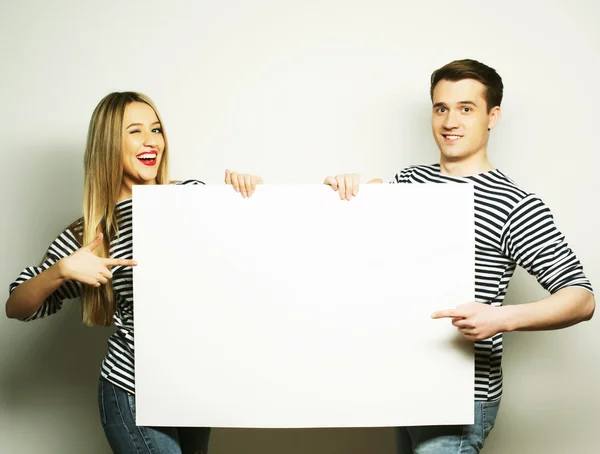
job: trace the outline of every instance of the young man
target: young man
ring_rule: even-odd
[[[554,223],[551,212],[541,199],[521,188],[489,163],[486,150],[490,132],[500,119],[503,86],[501,78],[494,69],[474,60],[462,60],[452,62],[437,70],[431,75],[432,133],[440,151],[440,164],[411,166],[396,174],[392,183],[433,183],[472,182],[475,190],[475,300],[453,309],[445,309],[433,314],[432,318],[448,318],[465,337],[475,342],[475,424],[471,426],[444,426],[400,428],[399,433],[416,454],[439,454],[478,453],[494,424],[502,392],[502,333],[517,330],[544,330],[564,328],[591,318],[596,306],[590,283],[583,272],[581,264]],[[502,306],[509,282],[518,264],[536,277],[538,281],[551,295],[541,300],[526,304]],[[342,200],[349,200],[358,194],[359,175],[339,175],[325,178],[325,183],[337,191]]]

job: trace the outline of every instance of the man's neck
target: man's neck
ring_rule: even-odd
[[[494,168],[489,161],[486,154],[479,156],[475,155],[463,159],[454,161],[446,159],[442,154],[440,160],[440,173],[444,175],[459,177],[471,176],[487,172],[493,170]]]

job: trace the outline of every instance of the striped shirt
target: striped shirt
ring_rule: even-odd
[[[133,282],[133,272],[131,267],[116,266],[110,270],[113,274],[112,283],[117,304],[114,316],[116,331],[108,341],[108,350],[101,366],[101,376],[133,395],[135,391],[134,366]],[[48,269],[61,259],[77,251],[81,246],[80,240],[83,232],[83,219],[79,219],[63,232],[51,244],[41,265],[37,267],[29,267],[22,271],[18,277],[10,286],[11,293],[18,285]],[[118,233],[110,242],[109,257],[121,259],[132,259],[133,234],[132,229],[132,198],[116,203],[116,214]],[[54,314],[61,309],[63,301],[79,297],[81,293],[81,283],[74,281],[67,281],[48,297],[34,314],[23,320],[28,321]],[[187,180],[176,184],[205,184],[197,180]]]
[[[485,173],[466,177],[454,177],[440,174],[440,164],[409,167],[396,174],[391,183],[471,183],[474,187],[475,241],[475,301],[501,307],[517,264],[534,276],[543,288],[552,294],[565,287],[580,287],[592,292],[592,288],[577,257],[569,247],[564,236],[557,228],[549,209],[540,198],[520,188],[500,171],[496,169]],[[502,396],[502,334],[498,333],[490,339],[475,342],[475,400],[496,400]]]

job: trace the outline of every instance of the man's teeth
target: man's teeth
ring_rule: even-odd
[[[456,140],[460,138],[460,136],[448,135],[444,136],[448,139],[452,140]]]

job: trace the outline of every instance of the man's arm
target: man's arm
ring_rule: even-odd
[[[576,287],[565,287],[553,294],[538,301],[519,305],[510,305],[502,307],[505,331],[522,331],[549,330],[565,328],[591,319],[595,310],[595,300],[594,295],[584,288]]]
[[[554,294],[535,302],[497,307],[475,302],[465,304],[452,309],[432,313],[432,318],[452,318],[452,324],[467,338],[473,341],[487,339],[500,332],[519,331],[549,330],[565,328],[591,319],[595,309],[595,300],[593,294],[584,288],[576,287],[566,287],[559,290]]]
[[[472,340],[482,340],[504,331],[523,331],[561,329],[591,319],[595,310],[595,301],[590,283],[583,272],[581,264],[574,253],[569,247],[564,236],[557,228],[549,208],[537,197],[530,195],[521,201],[511,214],[505,228],[502,239],[502,246],[504,253],[531,274],[535,276],[538,281],[551,295],[538,301],[524,304],[500,307],[475,302],[462,305],[457,308],[434,313],[431,318],[452,318],[452,322],[464,336]]]

